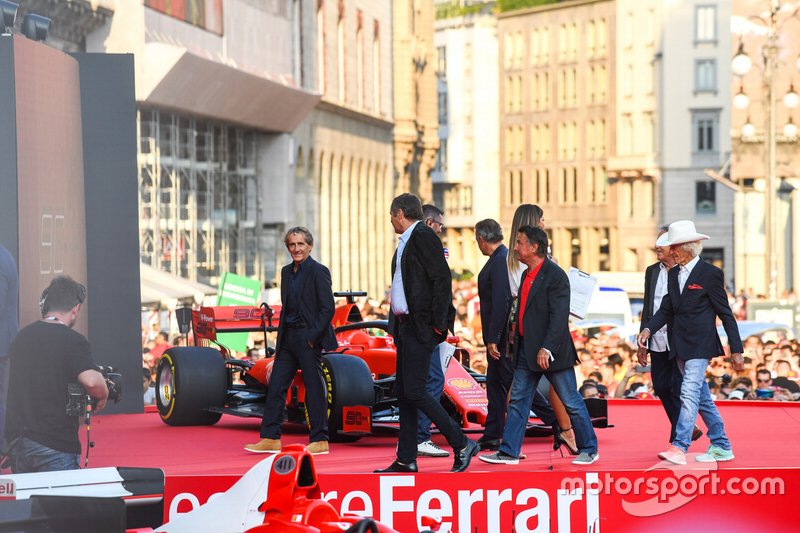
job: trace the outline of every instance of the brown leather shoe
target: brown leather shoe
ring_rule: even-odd
[[[263,438],[258,443],[248,444],[243,448],[246,450],[255,453],[277,453],[281,451],[281,443],[280,439],[273,439]]]
[[[693,442],[699,439],[703,436],[703,432],[699,427],[695,425],[692,434],[691,439]]]
[[[325,439],[320,441],[316,441],[309,444],[306,449],[312,455],[321,455],[329,453],[329,443]]]

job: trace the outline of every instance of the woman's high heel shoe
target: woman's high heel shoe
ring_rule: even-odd
[[[554,433],[554,445],[553,449],[559,451],[562,446],[566,447],[570,455],[577,456],[579,453],[577,447],[573,447],[566,441],[562,435],[562,433],[571,430],[572,426],[562,429],[556,423],[553,427]],[[562,452],[561,452],[563,457],[563,450]]]

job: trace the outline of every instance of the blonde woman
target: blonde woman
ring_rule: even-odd
[[[548,396],[556,421],[552,424],[554,432],[554,449],[558,450],[562,445],[566,447],[571,455],[577,455],[578,451],[569,416],[564,406],[553,387],[549,387]],[[544,212],[539,206],[532,204],[521,204],[515,211],[510,232],[508,248],[513,250],[520,227],[527,226],[537,227],[544,230]],[[507,258],[510,288],[513,300],[516,304],[522,274],[527,267],[518,260],[514,253],[509,253]],[[545,423],[549,423],[548,408],[542,405],[537,405],[538,395],[534,394],[533,410]],[[516,315],[516,309],[512,306],[512,315]],[[550,384],[542,379],[542,383]],[[510,332],[508,338],[513,338]],[[547,256],[551,256],[550,249]]]

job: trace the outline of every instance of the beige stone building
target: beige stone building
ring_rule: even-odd
[[[586,271],[645,268],[645,260],[628,261],[625,250],[639,245],[621,241],[625,226],[633,222],[620,215],[617,190],[607,177],[608,159],[615,150],[615,54],[613,37],[615,33],[615,3],[608,0],[575,0],[499,14],[498,27],[500,66],[500,148],[501,222],[509,228],[516,207],[522,203],[536,203],[544,209],[546,224],[552,239],[553,254],[563,267],[575,266]]]
[[[334,290],[366,290],[373,299],[381,300],[390,279],[390,264],[393,251],[393,232],[389,222],[389,205],[394,193],[392,71],[392,11],[390,3],[367,0],[301,0],[303,28],[298,41],[301,57],[303,85],[321,94],[321,101],[293,134],[296,144],[290,147],[295,154],[291,195],[283,198],[292,204],[293,222],[306,224],[316,233],[315,257],[330,268]]]
[[[394,167],[396,179],[396,192],[411,192],[421,197],[424,203],[432,200],[430,172],[434,164],[439,142],[437,134],[437,103],[436,52],[434,41],[434,26],[435,14],[433,0],[392,0],[394,115]]]

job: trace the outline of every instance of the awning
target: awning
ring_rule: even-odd
[[[319,102],[321,95],[309,92],[296,86],[292,80],[279,76],[273,76],[266,72],[256,73],[249,72],[234,64],[226,64],[222,58],[198,55],[182,47],[158,42],[147,42],[144,47],[140,71],[137,75],[137,100],[152,105],[184,111],[194,114],[235,122],[267,131],[292,132]]]
[[[140,279],[141,301],[142,305],[163,305],[167,307],[173,307],[177,302],[202,304],[205,296],[217,294],[217,288],[189,280],[166,272],[160,271],[146,264],[140,264]]]

